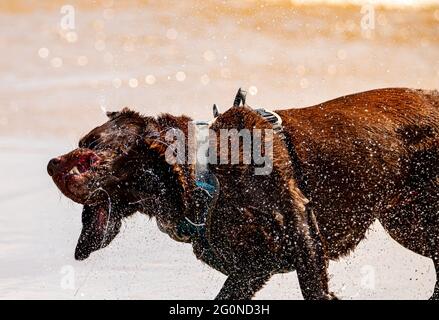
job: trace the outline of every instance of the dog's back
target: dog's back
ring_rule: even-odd
[[[380,89],[343,97],[308,108],[277,111],[283,121],[284,129],[295,150],[304,180],[303,184],[316,209],[316,214],[322,233],[326,240],[331,258],[336,258],[351,251],[364,236],[365,232],[377,217],[393,237],[414,251],[424,254],[428,251],[424,244],[418,245],[414,242],[421,243],[415,228],[419,228],[423,218],[412,213],[401,220],[401,206],[417,201],[420,194],[433,194],[437,198],[438,189],[439,137],[439,93],[435,91],[427,91],[404,89]]]

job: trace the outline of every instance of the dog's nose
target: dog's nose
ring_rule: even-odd
[[[58,158],[55,158],[50,160],[47,167],[47,171],[50,176],[53,176],[56,171],[58,167],[61,162],[62,161]]]

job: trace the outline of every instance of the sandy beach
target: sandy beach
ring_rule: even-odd
[[[223,111],[231,106],[237,87],[249,90],[248,101],[249,106],[276,109],[308,106],[346,94],[382,87],[403,87],[439,89],[439,6],[413,7],[375,7],[375,28],[365,31],[361,26],[361,7],[319,4],[300,5],[287,1],[92,1],[69,1],[75,10],[75,29],[65,30],[60,26],[62,1],[30,1],[0,2],[0,46],[2,53],[0,64],[0,299],[213,299],[226,277],[196,260],[189,245],[176,243],[158,230],[155,221],[139,214],[126,221],[120,234],[110,246],[94,254],[86,262],[78,262],[72,257],[81,226],[81,207],[62,196],[46,173],[48,159],[75,148],[81,135],[105,121],[104,111],[128,106],[146,115],[156,115],[163,112],[187,115],[200,120],[210,120],[213,102]],[[330,265],[331,288],[341,299],[427,299],[433,291],[435,274],[432,262],[400,246],[376,223],[354,253]],[[256,299],[302,299],[295,273],[275,276],[257,295]],[[66,274],[74,281],[66,286]]]

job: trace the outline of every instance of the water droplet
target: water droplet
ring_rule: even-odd
[[[48,58],[49,54],[50,54],[49,49],[43,47],[38,50],[38,53],[39,57],[44,59]]]
[[[66,33],[65,38],[69,43],[73,43],[77,42],[78,38],[78,36],[76,32],[72,31]]]
[[[128,85],[132,88],[134,88],[138,87],[138,80],[136,78],[133,78],[129,79]]]
[[[113,79],[112,83],[115,88],[120,88],[122,84],[122,80],[118,78],[114,78],[116,79]]]
[[[51,62],[52,67],[57,68],[58,68],[62,67],[63,63],[63,60],[61,59],[62,58],[56,57],[52,59]]]
[[[84,66],[88,64],[88,58],[85,56],[79,56],[77,59],[77,64],[80,66]]]
[[[169,29],[168,29],[166,33],[166,37],[170,40],[176,40],[178,36],[178,34],[177,30],[176,30],[172,28],[171,28]]]
[[[185,81],[186,77],[186,75],[183,71],[179,71],[178,73],[177,71],[175,78],[176,76],[176,80],[181,82]]]
[[[151,75],[147,75],[145,78],[145,80],[146,84],[151,85],[153,85],[156,81],[156,80],[155,76],[150,74]]]
[[[215,56],[214,52],[210,51],[212,50],[208,50],[204,52],[203,56],[205,60],[210,62],[215,60],[216,56]]]
[[[252,95],[256,95],[258,91],[258,90],[256,86],[253,86],[249,87],[249,93]]]

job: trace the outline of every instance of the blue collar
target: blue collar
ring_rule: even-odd
[[[196,221],[191,221],[188,217],[184,217],[177,225],[177,234],[182,236],[197,237],[205,237],[206,227],[206,223],[209,213],[215,202],[218,194],[219,188],[216,178],[213,174],[207,173],[206,172],[201,176],[199,176],[195,183],[197,188],[195,189],[194,196],[194,203],[199,212],[195,212],[196,216]]]
[[[177,225],[177,235],[188,237],[191,239],[192,246],[198,258],[210,266],[227,275],[222,261],[218,258],[216,253],[209,242],[207,234],[206,222],[212,209],[214,208],[219,192],[219,184],[217,178],[212,174],[205,171],[203,175],[198,177],[196,181],[196,188],[194,192],[194,205],[197,209],[196,216],[197,221],[191,221],[188,217],[184,217]]]

